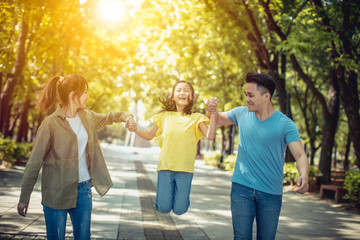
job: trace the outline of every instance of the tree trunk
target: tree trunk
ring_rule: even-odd
[[[213,141],[212,142],[212,151],[215,151],[216,149],[216,134],[215,137]]]
[[[350,132],[348,135],[346,147],[344,159],[344,165],[343,167],[345,171],[349,170],[349,156],[351,144],[351,138],[350,134],[351,136]]]
[[[330,183],[331,177],[331,158],[332,150],[334,143],[334,139],[336,131],[335,120],[331,120],[324,124],[322,129],[323,131],[323,136],[321,152],[319,164],[319,168],[320,172],[324,175],[321,178],[321,183],[324,184]],[[337,123],[337,118],[336,121]]]
[[[328,103],[327,113],[324,117],[324,123],[322,128],[323,132],[322,144],[320,145],[322,146],[319,165],[319,169],[323,175],[321,179],[321,183],[325,184],[330,183],[331,179],[331,155],[335,140],[336,131],[338,124],[339,113],[340,105],[339,92],[339,88],[337,80],[335,71],[333,70],[330,77],[331,79],[329,90],[328,99],[329,105]]]
[[[225,156],[226,142],[225,126],[222,126],[220,127],[222,135],[222,139],[221,150],[220,148],[221,154],[220,163],[222,163]]]
[[[360,126],[359,103],[359,95],[357,81],[357,75],[354,71],[349,73],[344,73],[340,79],[340,96],[343,108],[345,112],[348,119],[348,122],[351,140],[353,144],[353,148],[355,152],[356,160],[356,165],[360,168]],[[349,75],[348,80],[348,84],[346,84],[344,79],[344,75]]]
[[[11,98],[19,77],[21,74],[25,65],[26,53],[25,49],[25,45],[28,33],[28,26],[23,17],[21,24],[20,32],[18,41],[18,45],[17,54],[14,66],[12,70],[12,74],[7,80],[2,93],[1,94],[1,106],[0,123],[0,127],[3,134],[7,137],[9,125],[9,121],[11,109]]]
[[[228,155],[233,154],[234,146],[235,129],[235,126],[234,125],[230,125],[228,128],[228,144],[229,142],[228,146],[226,150],[226,152]]]
[[[17,135],[16,142],[19,142],[26,141],[27,137],[28,121],[27,123],[28,111],[30,107],[30,100],[27,96],[26,99],[26,100],[22,107],[21,112],[20,119],[20,123],[19,123]]]

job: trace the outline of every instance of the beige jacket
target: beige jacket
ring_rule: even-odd
[[[43,167],[41,188],[42,196],[42,203],[47,206],[56,209],[67,209],[76,207],[77,195],[77,188],[79,176],[78,163],[78,153],[77,136],[72,130],[60,108],[52,114],[44,119],[37,133],[32,151],[26,166],[23,178],[19,203],[29,203],[30,197],[39,174],[41,167]],[[82,123],[88,134],[88,142],[86,147],[88,168],[91,178],[91,182],[100,196],[104,196],[113,184],[102,154],[96,133],[96,131],[115,122],[123,122],[131,114],[119,112],[113,112],[105,114],[100,114],[87,110],[79,110],[78,113]]]

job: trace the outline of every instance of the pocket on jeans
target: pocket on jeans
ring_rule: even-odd
[[[89,184],[83,185],[82,188],[84,191],[85,192],[87,193],[89,198],[91,198],[92,194],[91,186],[90,183]]]

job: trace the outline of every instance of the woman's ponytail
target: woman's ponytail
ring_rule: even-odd
[[[60,78],[61,77],[57,76],[50,79],[50,80],[46,85],[42,92],[40,99],[38,101],[36,106],[42,110],[43,111],[45,111],[52,107],[56,101],[57,95],[57,85]]]

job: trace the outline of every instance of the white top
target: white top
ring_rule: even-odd
[[[86,154],[86,148],[88,140],[88,135],[84,127],[78,114],[77,114],[75,118],[66,118],[72,129],[77,136],[78,144],[78,154],[79,160],[78,158],[79,170],[79,182],[87,181],[91,178],[87,167]]]

